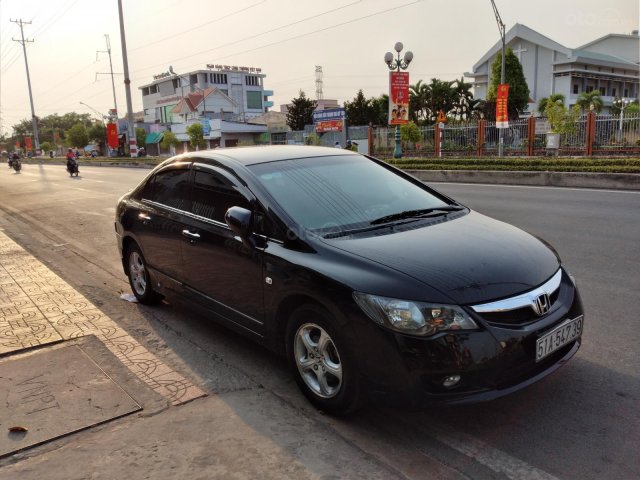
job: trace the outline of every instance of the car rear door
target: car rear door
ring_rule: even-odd
[[[148,265],[152,270],[180,283],[184,275],[182,252],[183,246],[188,240],[181,234],[184,227],[183,218],[190,208],[189,189],[190,170],[191,166],[190,161],[170,165],[156,173],[147,183],[141,193],[137,211],[133,213],[133,225],[131,229],[139,243]],[[168,287],[175,288],[176,284],[172,282]]]
[[[190,215],[185,219],[187,226],[182,233],[189,239],[183,250],[186,290],[199,300],[204,302],[219,315],[244,329],[263,335],[264,312],[262,271],[263,251],[260,247],[246,246],[227,226],[224,216],[228,208],[235,206],[252,209],[253,195],[235,176],[221,168],[195,161],[192,171]]]

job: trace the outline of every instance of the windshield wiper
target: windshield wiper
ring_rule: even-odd
[[[370,222],[370,225],[377,225],[410,218],[418,218],[442,215],[446,215],[448,212],[465,210],[465,207],[457,205],[446,205],[444,206],[425,209],[409,210],[385,216],[381,217]]]

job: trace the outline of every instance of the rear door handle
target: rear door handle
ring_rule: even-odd
[[[200,239],[200,235],[196,233],[194,233],[186,229],[182,231],[182,235],[193,240],[197,240]]]

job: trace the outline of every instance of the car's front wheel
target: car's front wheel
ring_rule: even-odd
[[[356,370],[348,343],[335,326],[330,314],[324,309],[318,306],[309,304],[300,307],[292,314],[287,330],[287,354],[290,365],[298,385],[307,398],[318,408],[329,413],[338,414],[345,414],[353,412],[361,406],[361,394]]]
[[[133,244],[127,250],[127,267],[128,277],[133,293],[140,303],[147,304],[157,304],[164,298],[152,288],[146,262],[140,249],[137,245]]]

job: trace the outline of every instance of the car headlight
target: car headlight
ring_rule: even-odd
[[[353,297],[357,304],[365,313],[370,318],[377,323],[403,333],[425,336],[431,335],[443,331],[478,329],[477,325],[460,306],[427,303],[390,298],[367,294],[354,291]]]

